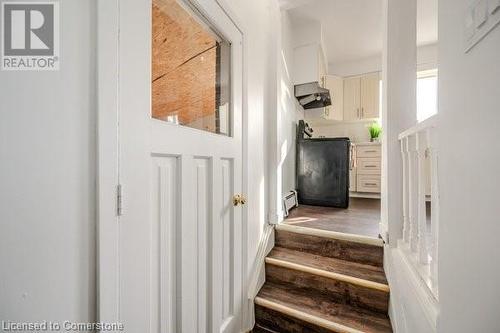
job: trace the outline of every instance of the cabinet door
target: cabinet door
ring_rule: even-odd
[[[374,193],[380,193],[381,189],[381,179],[380,175],[362,175],[358,174],[357,179],[357,191],[359,192]]]
[[[344,120],[348,121],[351,120],[355,120],[360,119],[360,77],[353,77],[344,79]]]
[[[325,115],[327,119],[340,121],[343,120],[343,106],[344,92],[343,79],[340,77],[329,75],[326,78],[326,88],[329,89],[332,101],[332,105],[325,108]]]
[[[361,118],[364,119],[379,118],[380,86],[380,74],[378,73],[368,74],[362,77],[360,81],[361,89]]]

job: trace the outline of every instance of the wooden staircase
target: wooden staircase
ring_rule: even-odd
[[[358,236],[287,225],[276,226],[275,239],[275,246],[266,259],[266,281],[255,299],[255,316],[256,322],[253,332],[277,333],[320,332],[346,332],[350,333],[371,332],[393,332],[388,316],[389,288],[383,268],[383,244],[381,240]]]

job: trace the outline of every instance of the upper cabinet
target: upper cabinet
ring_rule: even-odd
[[[344,120],[349,121],[356,120],[360,119],[360,114],[361,102],[360,104],[361,92],[360,77],[352,77],[344,79]]]
[[[304,45],[294,48],[294,83],[299,84],[313,82],[319,82],[320,85],[324,84],[324,77],[326,73],[326,67],[322,50],[321,45],[313,43],[313,44]]]
[[[330,95],[332,100],[332,105],[325,107],[324,114],[324,119],[335,120],[340,121],[344,119],[344,85],[343,78],[341,77],[330,75],[326,75],[324,84],[325,83],[324,87],[330,91]]]
[[[360,76],[345,78],[344,81],[344,98],[343,102],[344,106],[344,120],[347,121],[373,119],[379,117],[380,89],[380,75],[378,72]]]
[[[362,76],[360,80],[361,82],[361,119],[371,119],[379,117],[380,93],[380,75],[377,71],[377,73],[373,73]]]

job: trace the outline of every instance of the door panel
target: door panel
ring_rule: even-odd
[[[152,168],[151,172],[152,178],[151,182],[152,216],[151,260],[152,264],[151,273],[151,304],[159,304],[159,311],[151,314],[153,326],[152,331],[159,330],[163,332],[176,331],[175,310],[177,308],[176,293],[179,281],[177,280],[178,264],[176,260],[178,252],[176,237],[176,232],[180,227],[178,220],[179,212],[178,208],[179,202],[176,190],[179,184],[180,165],[178,157],[166,156],[153,156],[151,164]],[[165,277],[160,280],[160,276]]]
[[[215,0],[196,1],[206,20],[214,23],[214,27],[231,42],[230,113],[230,136],[221,135],[152,118],[151,105],[152,84],[151,69],[151,1],[120,0],[119,19],[120,33],[119,44],[119,139],[120,153],[119,164],[120,182],[123,187],[124,214],[120,217],[118,291],[119,316],[127,332],[148,332],[153,333],[176,332],[238,332],[241,326],[240,317],[242,297],[242,207],[231,204],[233,195],[242,191],[242,35]]]
[[[352,78],[346,78],[344,81],[344,120],[348,121],[351,120],[355,120],[359,119],[360,107],[360,77],[354,77]]]
[[[375,73],[371,74],[367,74],[361,78],[361,104],[362,110],[361,114],[363,119],[379,118],[379,109],[380,93],[379,89],[380,81],[380,77],[379,73]]]

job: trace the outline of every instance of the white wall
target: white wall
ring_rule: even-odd
[[[372,121],[337,123],[327,125],[320,123],[313,122],[309,122],[314,131],[313,137],[349,137],[353,143],[368,142],[370,139],[368,128]]]
[[[329,64],[328,70],[328,74],[340,76],[345,77],[363,74],[382,70],[382,55],[377,55],[379,56],[375,56],[362,59],[358,59],[347,62],[337,63],[333,63]]]
[[[296,188],[295,179],[296,171],[295,167],[296,141],[296,127],[299,120],[304,118],[304,111],[294,96],[293,73],[294,73],[293,58],[294,60],[293,49],[294,41],[296,37],[287,11],[281,11],[281,27],[279,55],[278,76],[278,98],[279,126],[278,130],[279,134],[279,172],[281,172],[281,199],[285,193]]]
[[[344,77],[349,76],[353,76],[366,73],[374,72],[382,70],[382,56],[380,55],[346,62],[329,64],[328,73],[332,75],[336,75]],[[438,43],[426,45],[417,47],[417,70],[424,70],[436,68],[438,64]]]
[[[95,28],[95,1],[64,0],[60,2],[61,16],[61,61],[60,72],[0,72],[0,263],[0,319],[16,321],[35,321],[48,320],[62,322],[66,320],[87,322],[95,320],[96,309],[95,284],[95,231],[96,227],[95,210],[96,131]]]
[[[272,32],[276,25],[275,19],[280,16],[277,4],[264,0],[249,1],[243,0],[224,1],[224,2],[244,33],[244,103],[247,109],[247,115],[244,120],[244,129],[248,137],[248,149],[244,153],[249,163],[247,167],[248,176],[247,181],[247,187],[243,192],[247,194],[246,215],[247,243],[246,264],[247,269],[246,284],[256,267],[256,255],[265,224],[268,220],[269,212],[275,207],[270,207],[269,200],[269,194],[276,185],[269,182],[268,160],[270,145],[269,141],[270,125],[267,118],[272,114],[277,115],[277,62],[276,44],[277,32]],[[246,321],[247,329],[251,328],[251,319],[247,314]],[[253,304],[248,302],[246,311],[253,311]]]
[[[439,76],[439,141],[440,219],[439,242],[439,288],[441,308],[439,332],[472,332],[491,333],[500,331],[500,287],[500,261],[498,257],[500,250],[498,238],[500,234],[500,199],[498,169],[500,161],[500,145],[498,132],[500,99],[500,28],[498,27],[468,53],[464,55],[463,21],[465,10],[472,0],[439,0],[439,55],[440,59]]]

